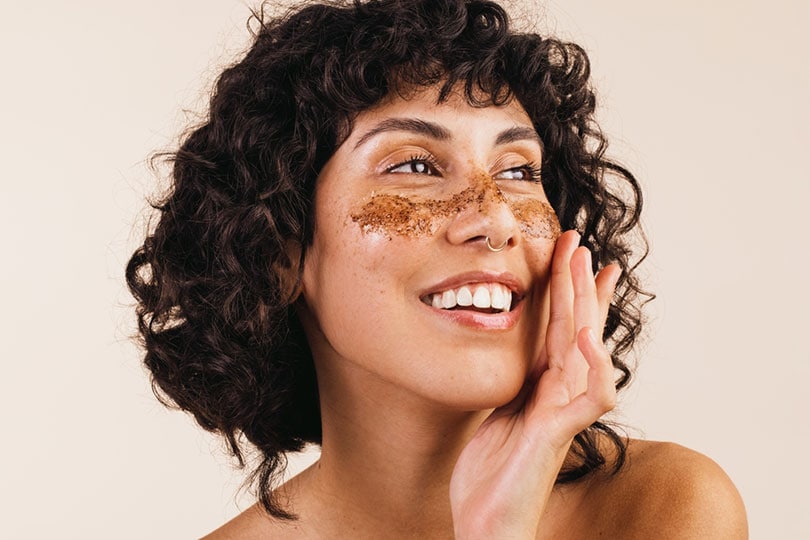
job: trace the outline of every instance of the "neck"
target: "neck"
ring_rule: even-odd
[[[467,412],[449,409],[381,380],[374,375],[344,362],[330,362],[318,366],[323,432],[321,460],[301,476],[299,482],[317,520],[325,530],[352,530],[354,537],[372,536],[371,532],[386,531],[386,537],[452,537],[452,519],[449,502],[449,483],[458,456],[488,413],[484,411]]]

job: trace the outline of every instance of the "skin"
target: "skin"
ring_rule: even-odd
[[[630,441],[628,465],[615,477],[598,471],[583,482],[556,487],[554,482],[575,435],[614,407],[613,368],[599,336],[620,270],[612,264],[593,276],[590,256],[573,230],[561,234],[540,183],[530,179],[525,166],[542,161],[542,147],[523,108],[515,100],[502,107],[472,108],[460,96],[438,105],[434,88],[404,98],[396,96],[357,117],[352,133],[323,169],[317,185],[315,236],[306,256],[298,309],[312,349],[318,376],[323,423],[322,456],[317,463],[279,488],[277,494],[300,519],[288,523],[271,519],[254,506],[207,538],[594,538],[746,538],[745,513],[736,490],[720,468],[704,457],[676,445]],[[423,302],[425,296],[453,285],[506,281],[520,300],[509,315],[437,310]],[[486,238],[504,250],[494,253],[485,246]]]

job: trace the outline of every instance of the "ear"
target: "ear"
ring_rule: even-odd
[[[279,285],[279,296],[281,301],[289,305],[295,302],[302,292],[302,274],[304,249],[297,240],[289,239],[285,241],[286,261],[282,256],[273,263],[272,269],[277,277]]]

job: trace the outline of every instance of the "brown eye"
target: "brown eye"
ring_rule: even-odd
[[[439,174],[437,169],[430,159],[423,157],[419,157],[417,158],[411,158],[408,160],[392,166],[387,169],[387,173],[402,174],[416,174],[438,176]]]
[[[540,169],[529,162],[528,164],[518,167],[507,169],[498,173],[495,177],[496,179],[539,182],[541,180]]]

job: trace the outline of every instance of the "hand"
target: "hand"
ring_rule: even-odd
[[[616,396],[611,358],[600,338],[620,270],[616,265],[606,266],[595,278],[591,269],[591,255],[587,248],[577,247],[580,235],[569,230],[558,239],[553,256],[549,289],[550,307],[546,337],[538,360],[519,395],[510,403],[495,410],[484,422],[460,455],[451,478],[450,497],[456,538],[535,538],[543,511],[574,436],[614,407]]]

